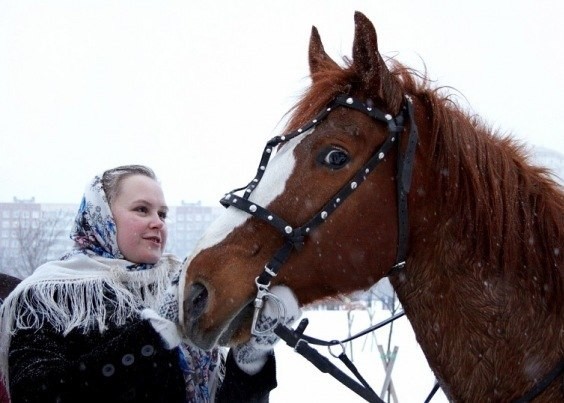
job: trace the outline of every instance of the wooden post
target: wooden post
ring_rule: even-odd
[[[348,327],[348,337],[351,337],[352,333],[352,326],[354,319],[352,308],[347,311]],[[351,342],[346,344],[350,345],[349,346],[350,357],[351,361],[354,361],[353,352],[353,343]]]
[[[378,344],[377,340],[376,333],[375,331],[372,331],[369,338],[368,334],[364,340],[362,351],[364,351],[368,340],[370,338],[370,349],[369,351],[373,351],[373,346],[377,346]],[[366,310],[369,317],[369,321],[371,327],[374,323],[373,319],[376,313],[376,308],[371,305]]]
[[[380,398],[384,400],[386,392],[388,393],[388,397],[391,397],[394,402],[398,403],[398,399],[396,394],[391,375],[399,347],[395,346],[391,355],[389,357],[384,351],[382,345],[378,345],[378,348],[382,362],[385,372],[385,378],[381,393]]]

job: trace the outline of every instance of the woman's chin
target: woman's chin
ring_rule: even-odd
[[[156,252],[145,253],[135,256],[124,256],[126,260],[127,260],[135,264],[154,264],[158,263],[162,256],[162,252],[158,251],[159,252],[155,251]]]

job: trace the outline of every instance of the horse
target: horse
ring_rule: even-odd
[[[450,401],[510,401],[521,398],[544,402],[563,401],[564,319],[563,300],[564,192],[545,169],[530,162],[525,145],[489,127],[486,122],[463,108],[445,88],[433,86],[425,75],[394,60],[385,61],[379,52],[375,27],[365,15],[356,11],[352,56],[339,65],[326,52],[316,27],[312,28],[309,46],[310,85],[292,110],[284,133],[268,142],[255,177],[247,186],[228,193],[220,202],[229,208],[207,230],[183,268],[180,285],[181,323],[183,333],[203,349],[215,344],[234,345],[249,339],[252,329],[253,301],[275,284],[290,286],[302,306],[333,296],[367,289],[386,275],[393,286],[429,365]]]

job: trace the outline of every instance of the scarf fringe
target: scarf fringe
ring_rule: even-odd
[[[122,326],[133,316],[138,316],[143,308],[149,308],[157,310],[171,285],[171,278],[178,269],[180,261],[169,255],[151,269],[140,271],[128,271],[116,264],[116,259],[95,259],[82,255],[68,261],[48,263],[45,268],[38,268],[34,274],[20,283],[6,299],[0,308],[0,371],[3,382],[8,386],[8,354],[11,337],[17,330],[28,329],[40,329],[46,322],[65,336],[75,329],[79,329],[84,333],[97,329],[102,333],[111,325]],[[90,263],[90,267],[83,267],[85,262]]]
[[[18,298],[12,300],[7,306],[7,310],[13,313],[12,333],[17,330],[24,329],[39,329],[47,322],[66,337],[73,329],[78,328],[86,333],[96,326],[101,333],[107,329],[108,324],[123,325],[128,317],[133,313],[139,312],[139,301],[133,294],[124,289],[120,289],[103,279],[75,281],[71,284],[64,282],[42,284],[24,288]],[[111,303],[108,307],[108,292],[109,292],[113,293]]]

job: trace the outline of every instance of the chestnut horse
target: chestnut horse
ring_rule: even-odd
[[[231,345],[249,338],[255,294],[273,284],[284,284],[293,289],[301,305],[339,294],[368,288],[387,275],[395,289],[430,366],[448,398],[453,401],[508,401],[524,397],[544,402],[564,401],[563,361],[564,357],[564,314],[563,301],[564,193],[545,169],[530,164],[521,145],[494,132],[478,118],[465,112],[444,90],[432,88],[420,74],[396,62],[387,66],[378,51],[375,28],[363,14],[356,12],[352,59],[340,66],[326,54],[315,26],[312,30],[308,55],[312,84],[292,112],[286,136],[276,137],[268,143],[256,177],[245,189],[227,194],[221,202],[229,207],[204,236],[186,266],[181,286],[182,324],[185,334],[204,349],[217,343]]]

